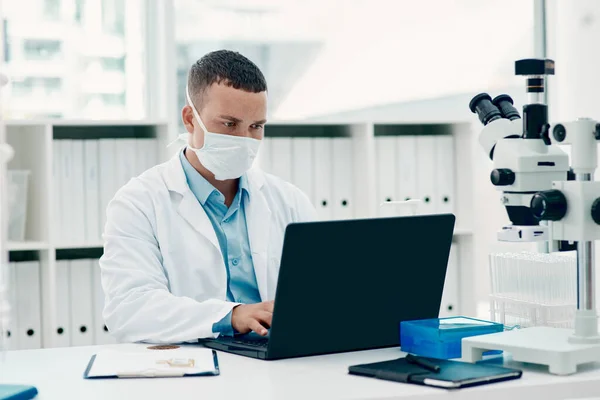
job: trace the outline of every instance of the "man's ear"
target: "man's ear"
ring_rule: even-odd
[[[183,123],[188,133],[193,133],[194,131],[194,124],[193,120],[194,120],[193,112],[192,108],[188,105],[185,105],[182,109],[182,110],[181,114]]]

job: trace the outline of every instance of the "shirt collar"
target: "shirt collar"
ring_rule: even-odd
[[[239,187],[238,191],[242,193],[240,194],[244,194],[245,193],[248,197],[249,195],[249,188],[248,179],[246,175],[247,174],[245,174],[241,176],[239,180]]]
[[[217,189],[200,174],[190,163],[185,156],[184,152],[185,148],[180,151],[180,159],[188,185],[195,196],[202,205],[204,205],[212,193],[219,193]],[[245,173],[239,180],[238,192],[245,193],[249,196],[249,185],[247,177]]]

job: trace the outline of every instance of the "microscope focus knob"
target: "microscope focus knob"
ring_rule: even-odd
[[[597,198],[593,203],[591,208],[591,212],[592,218],[596,224],[600,225],[600,198]]]
[[[536,193],[531,200],[530,207],[533,214],[537,219],[542,220],[558,221],[566,215],[567,209],[567,202],[566,198],[562,192],[558,190],[549,190]]]
[[[508,169],[494,169],[491,173],[490,178],[493,185],[498,186],[503,186],[512,185],[515,181],[515,174],[512,170]]]
[[[558,142],[562,142],[565,140],[566,136],[566,130],[563,124],[558,124],[554,126],[553,131],[553,135],[556,141]]]

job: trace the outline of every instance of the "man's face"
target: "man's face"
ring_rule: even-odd
[[[264,135],[264,126],[266,122],[267,108],[267,96],[266,92],[253,93],[231,87],[224,84],[214,84],[206,89],[203,96],[190,94],[202,121],[209,132],[237,136],[248,137],[261,140]],[[202,148],[204,144],[204,132],[194,117],[190,106],[186,105],[182,111],[182,118],[188,132],[193,133],[192,146],[196,148]]]

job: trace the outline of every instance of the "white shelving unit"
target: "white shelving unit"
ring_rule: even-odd
[[[89,243],[61,243],[57,240],[54,225],[54,191],[56,187],[52,174],[53,158],[53,139],[73,134],[73,139],[84,139],[86,134],[97,135],[100,130],[105,137],[119,138],[123,127],[145,127],[157,141],[159,160],[164,161],[173,154],[177,146],[167,149],[167,144],[176,136],[176,132],[169,132],[169,121],[83,121],[40,120],[34,121],[6,121],[5,125],[7,141],[15,149],[16,155],[8,169],[26,169],[31,171],[29,187],[25,241],[8,243],[10,254],[18,252],[36,252],[41,263],[42,317],[43,347],[53,347],[51,329],[56,319],[56,269],[57,251],[60,256],[66,252],[91,250],[98,253],[104,245],[100,241]],[[344,136],[352,139],[354,214],[354,218],[369,218],[378,214],[375,195],[375,141],[376,123],[369,122],[357,123],[331,123],[276,122],[267,126],[266,134],[284,137],[313,137]],[[455,179],[455,214],[457,218],[454,240],[458,245],[458,256],[460,268],[460,303],[457,308],[462,314],[475,313],[475,281],[470,282],[474,257],[472,209],[473,204],[472,149],[474,141],[470,125],[462,123],[447,124],[454,138],[455,168],[457,172]],[[395,125],[403,126],[404,122]],[[415,125],[418,121],[409,123]]]
[[[50,245],[46,242],[38,241],[25,241],[21,242],[8,242],[7,247],[9,251],[31,251],[44,250],[48,250]]]
[[[41,269],[42,347],[53,347],[51,327],[55,325],[56,311],[56,271],[57,251],[102,249],[102,242],[64,244],[59,242],[55,232],[54,193],[57,186],[53,179],[53,140],[73,134],[72,139],[84,139],[93,137],[120,138],[124,128],[139,128],[157,140],[158,152],[162,161],[167,156],[168,130],[166,121],[92,121],[70,120],[31,120],[27,121],[4,121],[6,140],[15,150],[15,156],[8,166],[9,169],[23,169],[31,171],[28,187],[25,240],[21,242],[8,242],[9,256],[18,258],[18,252],[33,252],[35,258],[40,260]]]

